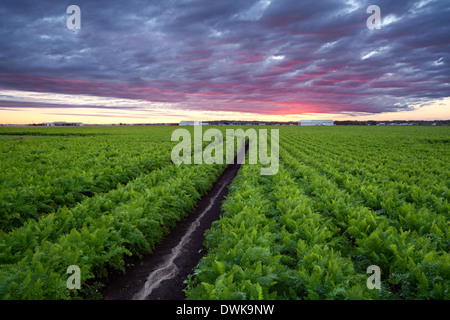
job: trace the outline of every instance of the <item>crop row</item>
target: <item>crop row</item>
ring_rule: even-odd
[[[342,255],[337,248],[343,240],[336,227],[331,224],[331,220],[316,212],[311,205],[311,199],[304,195],[295,186],[295,182],[282,166],[277,175],[270,177],[258,176],[257,166],[244,165],[237,178],[233,181],[231,192],[223,206],[224,214],[219,221],[215,222],[208,233],[205,244],[209,252],[200,262],[188,282],[186,293],[188,299],[333,299],[346,298],[359,299],[371,297],[374,293],[369,291],[365,285],[366,277],[356,274],[351,259]]]
[[[106,192],[98,193],[81,201],[72,207],[63,206],[37,220],[29,219],[21,226],[7,233],[0,233],[0,299],[68,299],[81,298],[95,290],[96,284],[112,270],[121,270],[125,272],[125,257],[132,255],[140,256],[150,253],[156,244],[184,217],[194,208],[199,198],[209,190],[227,165],[175,165],[171,163],[147,173],[142,173],[125,185],[121,184]],[[68,277],[66,273],[67,268],[73,265],[80,267],[82,287],[80,291],[68,289],[66,281]],[[169,138],[166,133],[159,149],[146,150],[141,153],[146,156],[150,152],[162,154],[170,153],[172,146],[166,142]],[[133,143],[127,136],[117,136],[112,141],[116,139]],[[160,139],[160,137],[151,137],[150,142]],[[132,133],[129,138],[136,139],[136,134]]]
[[[79,293],[75,290],[69,291],[66,286],[67,275],[66,270],[69,265],[79,265],[81,272],[81,280],[84,285],[87,280],[107,276],[108,270],[115,269],[124,270],[124,256],[129,255],[142,255],[148,253],[176,223],[193,209],[201,195],[206,193],[223,170],[224,166],[216,165],[177,166],[169,165],[160,170],[154,171],[147,175],[143,175],[129,183],[107,193],[87,199],[71,209],[64,208],[55,213],[49,214],[37,221],[30,220],[22,227],[2,236],[0,240],[0,299],[61,299],[76,298]]]
[[[56,211],[64,206],[71,207],[88,197],[114,189],[119,184],[124,184],[140,175],[165,166],[170,162],[170,142],[165,131],[156,131],[150,137],[150,132],[133,136],[102,135],[85,137],[76,136],[70,137],[45,137],[41,139],[30,139],[1,141],[0,148],[0,161],[2,165],[0,169],[0,230],[9,231],[20,226],[29,219],[38,219],[44,215]],[[164,143],[160,140],[166,138]]]
[[[362,168],[358,169],[362,172],[360,176],[349,173],[353,167],[349,167],[342,160],[329,158],[326,163],[322,160],[314,161],[314,156],[307,152],[302,152],[301,148],[293,148],[291,143],[282,141],[283,149],[295,154],[295,160],[288,163],[293,164],[301,163],[315,169],[329,183],[333,184],[332,192],[342,191],[349,194],[352,201],[360,203],[380,215],[388,216],[388,223],[398,229],[410,230],[421,235],[433,237],[440,249],[448,250],[450,237],[448,217],[450,206],[446,198],[430,195],[422,188],[416,186],[411,196],[406,192],[400,192],[395,182],[382,184],[373,179],[367,179],[371,172],[367,172]],[[324,157],[315,157],[319,160]]]
[[[189,299],[438,299],[450,299],[450,270],[448,212],[439,210],[447,205],[445,197],[431,197],[433,202],[407,201],[391,183],[382,187],[381,181],[389,181],[389,172],[396,173],[392,164],[397,156],[393,149],[386,147],[379,150],[378,160],[387,159],[377,165],[381,172],[370,171],[377,159],[367,164],[364,152],[353,153],[353,144],[337,134],[337,140],[328,139],[317,131],[305,136],[297,128],[281,135],[280,170],[274,177],[259,177],[257,168],[245,164],[234,182],[231,192],[223,206],[223,216],[207,234],[206,244],[208,251],[189,279],[186,294]],[[381,290],[368,290],[366,268],[374,264],[381,268]],[[438,179],[445,181],[446,173],[436,174],[436,168],[415,168],[424,177],[438,180],[432,185],[442,186]],[[373,208],[374,204],[364,197],[364,188],[369,188],[374,197],[380,201],[374,205],[386,209],[387,214]],[[378,145],[370,141],[369,137],[363,136],[366,148],[371,153]],[[389,196],[396,201],[388,208]],[[420,190],[424,192],[426,186],[420,183]],[[372,173],[373,178],[365,178]]]
[[[384,282],[391,292],[398,298],[428,298],[441,299],[449,296],[448,287],[450,280],[450,256],[447,250],[442,248],[448,245],[448,232],[444,234],[434,226],[433,221],[427,221],[431,232],[423,235],[415,230],[403,230],[401,226],[397,228],[393,226],[389,217],[379,214],[363,205],[349,193],[339,188],[329,179],[313,168],[303,165],[290,155],[284,154],[299,188],[313,199],[321,213],[333,219],[334,223],[348,239],[348,244],[341,250],[347,255],[351,257],[355,263],[355,267],[362,273],[368,265],[378,265],[384,275]]]

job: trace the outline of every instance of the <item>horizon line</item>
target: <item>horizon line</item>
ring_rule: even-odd
[[[52,122],[26,123],[0,123],[0,126],[42,126],[47,127],[44,123],[76,123],[88,126],[107,125],[170,125],[174,124],[178,125],[181,121],[175,122],[143,122],[129,123],[125,122],[105,123],[90,123],[63,121],[54,121]],[[379,123],[392,122],[450,122],[450,117],[449,119],[419,120],[406,120],[402,119],[388,120],[339,120],[327,119],[336,122],[375,122]],[[211,120],[207,121],[197,120],[183,120],[186,121],[199,121],[203,123],[224,122],[243,122],[248,123],[252,122],[265,123],[299,123],[301,119],[299,120],[286,121],[254,120]],[[54,125],[60,127],[64,127],[64,125]],[[70,126],[75,128],[75,125]],[[310,119],[304,119],[307,120],[312,120]],[[322,119],[316,119],[319,120],[324,120]]]

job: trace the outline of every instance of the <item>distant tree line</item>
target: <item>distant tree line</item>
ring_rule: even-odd
[[[437,120],[433,121],[417,120],[413,120],[409,121],[405,120],[381,121],[368,120],[367,121],[346,120],[342,121],[334,121],[334,125],[345,125],[349,126],[350,125],[354,126],[375,125],[416,125],[414,126],[420,125],[425,126],[423,125],[428,125],[445,126],[450,125],[450,120]]]

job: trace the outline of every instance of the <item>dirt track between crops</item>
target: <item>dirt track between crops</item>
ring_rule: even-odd
[[[158,245],[152,253],[140,260],[135,259],[126,262],[135,264],[127,269],[126,274],[116,273],[107,279],[101,292],[105,300],[181,300],[186,298],[183,290],[186,286],[183,282],[192,271],[206,251],[203,245],[205,231],[210,228],[212,223],[220,217],[221,209],[221,204],[228,192],[228,186],[237,174],[240,164],[235,163],[228,166],[220,178],[214,184],[210,192],[200,199],[195,210],[188,215],[184,220],[180,221],[167,237]]]

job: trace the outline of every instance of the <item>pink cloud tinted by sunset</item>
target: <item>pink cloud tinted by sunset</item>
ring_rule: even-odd
[[[104,97],[161,103],[175,110],[242,112],[258,115],[283,115],[309,113],[376,113],[408,110],[412,104],[422,104],[450,96],[450,27],[448,21],[450,2],[441,0],[377,1],[384,17],[390,16],[380,30],[369,30],[366,25],[368,1],[307,0],[199,1],[137,1],[76,1],[82,11],[82,28],[75,32],[65,27],[67,2],[41,1],[16,1],[1,3],[2,21],[0,51],[0,108],[81,108],[79,104],[46,101],[24,100],[1,92],[19,91]],[[132,112],[143,107],[130,105],[107,106],[90,102],[82,107],[111,109]]]

